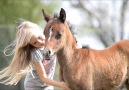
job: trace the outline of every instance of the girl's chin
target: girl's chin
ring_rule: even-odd
[[[44,46],[39,48],[42,50],[44,50]]]

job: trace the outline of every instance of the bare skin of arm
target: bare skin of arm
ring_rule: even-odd
[[[41,79],[41,81],[45,83],[56,87],[63,88],[65,90],[71,90],[67,87],[66,83],[62,82],[58,82],[51,79],[46,76],[45,68],[44,67],[42,63],[43,62],[33,62],[34,65],[37,73],[38,74],[40,79]]]

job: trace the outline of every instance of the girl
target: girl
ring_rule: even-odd
[[[18,26],[17,29],[16,34],[16,38],[14,42],[5,48],[6,49],[4,51],[6,56],[6,53],[9,49],[10,47],[14,46],[14,48],[13,52],[10,53],[13,54],[14,54],[11,64],[6,68],[1,71],[0,72],[0,79],[4,80],[0,83],[3,83],[7,85],[16,85],[21,78],[27,73],[24,84],[25,90],[53,90],[53,86],[54,86],[68,90],[68,89],[67,85],[63,82],[59,82],[52,80],[53,78],[56,62],[56,57],[51,58],[51,60],[47,61],[48,60],[44,60],[44,58],[42,54],[44,48],[45,42],[45,38],[42,31],[41,27],[31,22],[22,20]]]

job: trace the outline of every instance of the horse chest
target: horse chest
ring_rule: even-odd
[[[67,77],[65,74],[64,80],[65,78],[65,83],[66,81],[69,86],[71,90],[84,90],[80,88],[84,87],[83,86],[83,84],[82,83],[80,78],[79,80],[76,76],[76,75],[69,74]]]
[[[64,69],[63,74],[63,78],[64,76],[65,80],[69,81],[73,81],[74,82],[79,80],[80,79],[76,77],[78,77],[77,72],[78,71],[68,69]]]
[[[83,72],[79,72],[78,70],[72,68],[72,70],[70,69],[64,69],[63,76],[63,77],[65,81],[65,83],[66,81],[69,86],[71,90],[85,90],[84,87],[85,85],[86,87],[85,83],[83,75],[84,76],[85,76]]]

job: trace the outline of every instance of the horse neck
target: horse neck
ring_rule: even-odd
[[[62,49],[58,51],[57,55],[58,61],[61,67],[66,66],[71,62],[72,62],[72,61],[74,50],[71,50],[65,47],[66,48],[62,48]]]
[[[72,34],[68,27],[66,27],[67,31],[66,34],[67,32],[66,36],[66,40],[64,45],[62,49],[58,51],[57,55],[59,63],[60,65],[61,63],[61,66],[68,64],[71,62],[72,62],[72,58],[74,57],[74,53],[76,49],[77,43],[76,45],[76,40]]]

